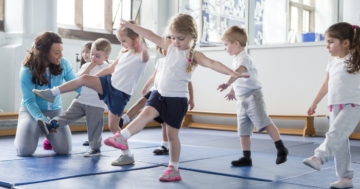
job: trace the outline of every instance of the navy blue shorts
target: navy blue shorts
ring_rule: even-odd
[[[102,86],[103,94],[98,94],[99,98],[104,101],[104,102],[108,107],[109,111],[115,115],[118,115],[120,118],[123,113],[125,107],[131,96],[125,93],[114,88],[111,84],[111,75],[112,77],[111,73],[110,75],[99,77]]]
[[[154,108],[158,111],[160,115],[156,118],[153,120],[158,119],[162,119],[165,123],[174,128],[180,129],[183,119],[186,114],[188,107],[188,99],[184,97],[163,97],[157,90],[153,90],[150,96],[150,97],[146,103],[146,106],[150,106]]]
[[[142,97],[145,98],[148,100],[150,97],[152,93],[152,91],[149,91]],[[165,122],[164,121],[158,117],[154,118],[154,120],[155,121],[161,124]]]

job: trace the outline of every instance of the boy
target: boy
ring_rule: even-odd
[[[277,149],[277,155],[276,164],[286,163],[288,152],[281,139],[277,128],[269,117],[266,111],[263,95],[261,90],[262,86],[258,79],[257,70],[251,58],[245,50],[247,39],[247,35],[245,30],[237,26],[232,26],[225,31],[222,37],[222,40],[225,46],[225,50],[232,56],[234,56],[232,67],[233,66],[234,71],[240,74],[246,74],[250,75],[250,78],[239,78],[239,79],[231,77],[227,83],[222,84],[217,88],[222,91],[232,84],[233,84],[231,91],[224,97],[228,100],[237,100],[237,112],[238,132],[243,152],[243,156],[239,160],[235,160],[230,163],[234,166],[252,166],[251,153],[250,149],[251,143],[250,137],[255,126],[258,132],[266,130],[274,142]]]

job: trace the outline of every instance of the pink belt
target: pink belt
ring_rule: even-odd
[[[341,104],[339,105],[340,111],[343,109],[343,104]],[[330,105],[329,108],[330,108],[330,112],[332,112],[333,106],[334,105]],[[355,104],[351,104],[351,107],[355,107]]]

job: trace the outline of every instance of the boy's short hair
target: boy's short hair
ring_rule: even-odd
[[[111,49],[112,49],[110,41],[104,38],[100,38],[96,40],[92,43],[92,48],[95,48],[95,50],[100,51],[104,51],[106,55],[109,55],[111,53]]]
[[[247,42],[247,38],[246,30],[243,28],[236,26],[230,26],[223,34],[221,40],[226,41],[233,43],[236,41],[238,41],[239,42],[241,46],[245,47]]]

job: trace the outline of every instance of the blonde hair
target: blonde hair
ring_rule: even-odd
[[[92,48],[95,48],[95,50],[100,51],[104,51],[106,55],[109,55],[111,53],[111,49],[112,49],[110,41],[104,38],[100,38],[96,40],[92,43]]]
[[[117,33],[116,34],[119,39],[120,33],[125,33],[127,37],[128,37],[132,40],[134,40],[138,39],[138,48],[142,46],[142,44],[146,44],[145,45],[147,49],[148,47],[146,43],[144,38],[132,30],[132,29],[124,27],[125,26],[121,26],[117,29]],[[128,20],[129,23],[136,25],[138,25],[135,21],[131,20]],[[129,49],[122,49],[122,53],[129,51]],[[136,46],[134,46],[135,52],[137,52]]]
[[[247,42],[247,38],[246,30],[240,27],[236,26],[232,26],[226,30],[223,34],[221,40],[226,41],[233,43],[236,41],[238,41],[239,42],[241,46],[245,47]]]
[[[172,17],[167,27],[167,28],[166,32],[170,33],[170,31],[175,31],[175,32],[187,35],[193,39],[193,44],[191,48],[190,47],[189,55],[188,59],[189,63],[186,70],[187,72],[191,72],[193,67],[197,64],[193,61],[193,57],[194,49],[196,45],[197,37],[198,39],[197,25],[195,21],[192,16],[185,14],[179,14]]]
[[[156,46],[156,51],[160,53],[161,55],[165,56],[164,49],[158,46]]]

